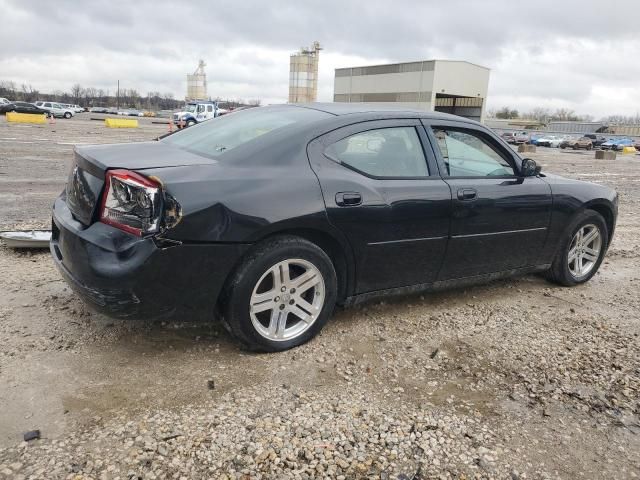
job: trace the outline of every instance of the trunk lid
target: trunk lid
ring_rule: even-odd
[[[208,164],[216,164],[215,160],[203,157],[158,141],[136,143],[104,145],[82,146],[76,147],[74,151],[74,164],[69,175],[65,191],[67,205],[76,220],[87,226],[91,225],[101,197],[106,170],[118,168],[144,172],[145,169]]]

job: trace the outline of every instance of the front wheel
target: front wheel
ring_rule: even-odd
[[[72,113],[66,112],[64,114],[64,118],[66,119],[70,119],[72,115],[70,114]]]
[[[561,244],[550,271],[550,276],[553,281],[565,286],[574,286],[586,282],[594,276],[601,264],[608,247],[608,230],[602,215],[592,210],[585,210],[573,221],[566,237],[561,240]]]
[[[334,309],[337,293],[337,276],[331,260],[324,251],[314,244],[300,237],[284,236],[270,239],[259,245],[246,257],[226,287],[223,302],[223,321],[232,334],[248,348],[252,350],[272,352],[286,350],[305,343],[316,335],[328,320]]]
[[[194,125],[197,123],[193,120],[189,120],[186,122],[186,126],[189,127]]]

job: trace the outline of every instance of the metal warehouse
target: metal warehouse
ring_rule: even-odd
[[[490,71],[488,68],[465,61],[443,60],[428,60],[424,61],[335,69],[334,102],[371,102],[375,103],[390,102],[408,107],[455,114],[480,121],[484,118]]]

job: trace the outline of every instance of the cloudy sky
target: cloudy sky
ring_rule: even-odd
[[[264,103],[278,103],[287,101],[289,54],[317,39],[325,48],[320,58],[319,101],[332,100],[334,69],[340,67],[438,58],[468,60],[491,68],[488,108],[498,108],[507,105],[522,111],[537,107],[566,108],[597,117],[614,114],[634,115],[640,111],[640,33],[638,29],[637,0],[615,0],[590,6],[588,1],[565,0],[524,2],[510,0],[384,1],[327,0],[317,1],[242,0],[191,1],[129,0],[0,0],[0,79],[31,84],[40,91],[69,90],[74,83],[114,91],[118,78],[123,88],[134,88],[144,95],[150,91],[171,92],[178,98],[185,95],[187,73],[192,73],[201,57],[207,62],[209,94],[225,98],[262,99]]]

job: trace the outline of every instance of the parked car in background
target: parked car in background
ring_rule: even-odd
[[[126,318],[156,317],[186,311],[217,312],[234,337],[252,350],[281,351],[300,345],[315,336],[329,320],[336,304],[349,305],[391,294],[424,291],[531,272],[544,272],[559,285],[574,286],[589,281],[598,271],[614,233],[618,208],[617,192],[606,186],[541,173],[534,160],[520,156],[484,126],[465,118],[434,112],[419,113],[355,103],[314,104],[259,107],[226,115],[174,133],[158,141],[76,147],[66,190],[54,201],[50,252],[66,282],[89,304],[109,315]]]
[[[607,138],[603,136],[599,136],[595,134],[586,134],[583,136],[590,138],[592,142],[592,144],[594,148],[598,147],[607,141]]]
[[[564,149],[567,148],[571,148],[575,150],[579,149],[583,149],[592,150],[593,146],[590,138],[586,137],[580,137],[578,138],[570,138],[563,140],[560,144],[560,148]]]
[[[512,132],[504,132],[501,136],[507,143],[511,144],[515,144],[516,142],[516,133]]]
[[[110,109],[109,107],[106,113],[111,114],[118,114],[119,110],[117,108],[111,107]]]
[[[544,137],[544,134],[539,133],[535,133],[530,135],[529,143],[532,145],[538,145],[538,143],[537,143],[539,139]]]
[[[613,151],[622,150],[626,146],[633,146],[634,142],[629,138],[616,138],[614,139],[609,139],[608,141],[601,144],[600,148],[604,150],[615,150]]]
[[[48,111],[28,102],[17,101],[8,104],[4,104],[0,105],[0,113],[6,114],[8,112],[24,113],[35,114],[44,114],[49,115]]]
[[[89,110],[89,112],[94,113],[108,113],[109,111],[110,110],[106,107],[102,107],[99,106],[95,107],[91,107]]]
[[[0,98],[0,105],[5,105],[11,103],[7,98],[1,97]]]
[[[8,112],[13,111],[13,110],[15,107],[14,103],[10,103],[12,102],[8,103],[4,103],[0,104],[0,114],[5,114]]]
[[[537,145],[545,147],[558,148],[564,139],[561,137],[553,135],[548,135],[543,137],[542,137],[537,140]]]
[[[75,112],[59,103],[55,102],[48,102],[44,101],[39,107],[51,113],[55,117],[60,118],[64,118],[69,119],[75,115]]]
[[[516,144],[528,144],[530,140],[530,136],[527,132],[521,131],[523,132],[516,132],[515,141]]]
[[[76,104],[66,104],[67,107],[71,109],[76,113],[81,113],[85,111],[86,110],[82,107]]]

